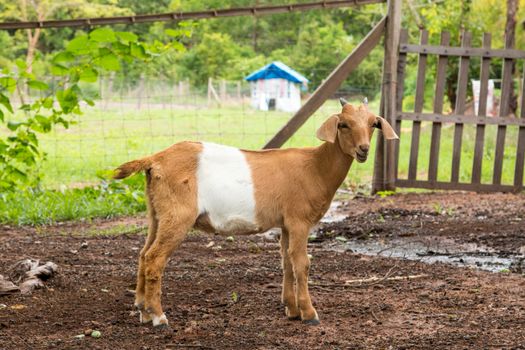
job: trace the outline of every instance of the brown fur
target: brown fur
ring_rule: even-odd
[[[397,137],[386,121],[370,113],[365,107],[355,108],[347,103],[340,114],[331,117],[322,125],[317,134],[322,139],[327,141],[319,147],[256,151],[243,151],[251,170],[254,187],[257,225],[262,232],[276,226],[282,228],[281,244],[282,264],[284,272],[282,300],[286,307],[286,315],[291,319],[299,318],[308,323],[318,323],[317,311],[312,306],[308,290],[308,274],[310,263],[307,254],[307,244],[309,231],[325,214],[336,191],[345,178],[354,158],[358,156],[358,161],[365,161],[374,127],[381,126],[387,139]],[[214,231],[207,215],[198,213],[196,174],[198,159],[202,146],[198,143],[182,142],[150,157],[124,164],[118,168],[117,179],[141,170],[147,170],[147,191],[150,226],[146,243],[140,254],[137,283],[136,304],[140,310],[143,322],[163,316],[160,300],[161,277],[168,258],[181,242],[189,229],[194,227],[208,231]],[[163,319],[160,324],[168,323]]]

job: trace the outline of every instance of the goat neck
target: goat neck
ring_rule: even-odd
[[[341,148],[337,139],[334,143],[326,142],[316,148],[316,167],[318,170],[319,176],[326,187],[327,194],[332,197],[346,177],[346,176],[353,161],[352,157],[344,153]]]

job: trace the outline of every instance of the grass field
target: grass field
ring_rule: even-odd
[[[259,149],[292,115],[288,113],[256,111],[247,106],[239,107],[207,108],[159,106],[138,110],[132,105],[104,110],[91,108],[78,118],[78,123],[66,130],[58,128],[54,133],[43,136],[42,144],[48,155],[43,167],[45,187],[56,188],[64,185],[76,187],[81,184],[98,182],[97,172],[114,168],[123,162],[157,152],[178,141],[193,140],[215,142],[248,149]],[[318,146],[319,142],[314,136],[317,128],[327,117],[340,111],[338,101],[327,101],[284,147]],[[442,131],[438,179],[446,182],[451,175],[453,124],[445,124]],[[460,182],[470,182],[475,136],[475,126],[465,124],[460,173]],[[516,127],[508,127],[503,166],[503,183],[512,184],[518,131]],[[497,126],[487,126],[486,131],[482,183],[491,182]],[[418,165],[418,179],[426,179],[428,166],[431,126],[430,122],[422,124]],[[402,124],[399,173],[402,178],[407,176],[411,137],[411,121]],[[348,184],[358,185],[370,183],[374,161],[371,156],[365,164],[354,163],[348,177]],[[369,104],[372,111],[378,112],[378,101],[374,101]]]

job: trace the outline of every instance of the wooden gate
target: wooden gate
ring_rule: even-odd
[[[396,130],[402,138],[401,127],[403,121],[412,122],[410,153],[407,178],[398,178],[399,156],[399,142],[394,145],[395,162],[392,169],[396,187],[403,187],[454,190],[487,191],[519,191],[523,189],[524,156],[525,152],[525,95],[523,87],[525,83],[525,70],[520,80],[521,89],[518,116],[514,117],[510,112],[511,95],[513,87],[513,61],[525,59],[525,51],[513,50],[507,39],[507,49],[491,49],[491,35],[487,33],[483,35],[483,46],[479,48],[471,48],[471,34],[467,32],[463,33],[461,47],[449,47],[450,34],[446,32],[441,33],[441,45],[433,46],[428,44],[428,31],[421,31],[419,44],[409,44],[407,30],[400,30],[399,55],[397,69],[396,110]],[[490,61],[497,58],[503,59],[503,69],[501,83],[501,98],[497,116],[487,116],[487,103]],[[476,133],[471,178],[469,182],[460,182],[460,165],[463,136],[463,128],[465,124],[476,124]],[[438,181],[438,168],[440,164],[440,146],[443,124],[454,123],[453,147],[450,179],[446,181]],[[502,184],[502,172],[505,149],[506,130],[509,125],[519,126],[513,184]],[[408,54],[418,54],[418,60],[414,112],[403,111],[403,97],[405,74]],[[492,183],[481,183],[482,164],[484,151],[485,127],[489,124],[497,125],[497,137],[495,146]],[[459,66],[455,104],[452,114],[443,114],[443,107],[447,68],[451,56],[459,57]],[[467,90],[469,75],[469,61],[474,57],[479,57],[481,62],[479,99],[478,110],[473,106],[473,113],[466,115]],[[418,159],[420,148],[421,123],[425,121],[432,122],[428,172],[426,178],[418,178]],[[423,112],[424,101],[425,79],[427,68],[427,60],[430,55],[437,55],[435,90],[432,113]]]

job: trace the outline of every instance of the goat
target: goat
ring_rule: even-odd
[[[153,326],[167,326],[168,322],[161,305],[161,280],[166,263],[173,251],[180,245],[188,231],[192,228],[222,234],[251,234],[263,232],[275,227],[283,229],[280,240],[283,272],[282,299],[288,319],[299,319],[308,324],[319,324],[319,317],[311,302],[307,284],[310,262],[306,252],[309,231],[323,216],[328,209],[336,191],[346,177],[353,160],[363,162],[367,159],[370,142],[375,127],[381,129],[386,139],[397,139],[397,135],[386,120],[369,112],[366,104],[356,107],[341,99],[342,112],[330,117],[321,125],[316,134],[324,143],[317,147],[261,150],[257,151],[242,150],[217,144],[193,142],[181,142],[151,156],[123,164],[115,170],[114,179],[121,179],[140,171],[146,171],[146,188],[149,222],[148,236],[139,257],[135,305],[140,312],[140,321],[144,323],[152,321]]]

